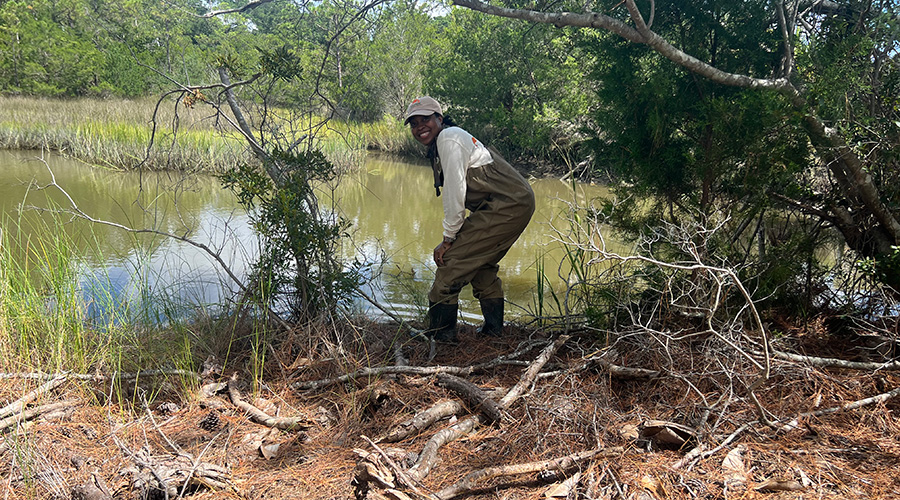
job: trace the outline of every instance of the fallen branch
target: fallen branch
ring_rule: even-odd
[[[61,401],[63,402],[54,403],[33,408],[5,418],[0,421],[0,431],[6,429],[24,421],[30,420],[42,415],[57,411],[64,408],[72,407],[80,402],[76,400]]]
[[[454,400],[445,400],[437,403],[425,410],[415,415],[414,417],[403,422],[387,435],[377,440],[377,442],[398,442],[410,436],[421,432],[443,418],[462,414],[466,412],[466,408],[460,401]],[[497,388],[484,392],[488,397],[494,399],[501,397],[506,393],[506,389],[501,388]]]
[[[502,416],[498,403],[489,397],[483,390],[473,383],[461,378],[447,374],[439,374],[437,378],[439,385],[448,389],[460,395],[472,411],[480,411],[482,415],[486,417],[489,422],[495,422],[500,420]]]
[[[456,423],[452,426],[437,433],[427,442],[417,462],[411,469],[411,474],[418,480],[422,480],[428,474],[435,463],[438,451],[442,446],[467,434],[476,428],[478,424],[482,423],[481,415],[475,415]],[[498,405],[501,410],[508,409],[524,392],[534,381],[537,375],[552,356],[571,336],[562,335],[546,347],[535,359],[523,373],[517,383],[500,401]]]
[[[436,493],[436,497],[441,500],[449,500],[475,491],[484,488],[480,483],[492,478],[538,472],[551,473],[555,476],[562,475],[578,467],[583,462],[597,458],[618,458],[625,452],[623,448],[617,447],[609,449],[601,449],[571,454],[560,458],[519,464],[491,467],[472,472],[467,475],[460,481]]]
[[[241,409],[250,416],[253,421],[259,424],[284,430],[301,430],[309,428],[309,420],[304,417],[274,417],[270,416],[252,404],[242,401],[237,385],[237,373],[231,377],[228,383],[228,393],[233,404]]]
[[[839,368],[868,371],[896,371],[900,370],[900,361],[893,361],[884,363],[870,362],[858,362],[845,360],[834,358],[825,358],[802,355],[778,351],[772,351],[772,354],[779,359],[801,363],[820,368]]]
[[[663,371],[629,367],[614,364],[604,359],[600,356],[594,356],[583,359],[583,361],[572,367],[552,372],[545,372],[540,374],[538,378],[545,378],[565,374],[571,374],[597,367],[607,372],[611,376],[615,378],[624,379],[650,380],[661,377],[666,373]]]
[[[401,485],[405,487],[416,495],[425,498],[435,498],[432,494],[423,492],[416,483],[415,479],[405,472],[396,463],[389,455],[382,450],[379,446],[366,436],[360,437],[370,444],[382,458],[389,469],[399,481]]]
[[[42,395],[51,391],[63,383],[66,379],[66,375],[59,375],[30,392],[18,400],[8,405],[0,410],[0,418],[4,418],[10,415],[19,413],[30,403]]]
[[[417,461],[410,470],[411,476],[417,480],[421,481],[429,474],[435,463],[439,449],[446,444],[460,438],[473,431],[481,421],[481,415],[474,415],[460,421],[448,428],[443,429],[435,434],[425,445]]]
[[[332,385],[346,383],[361,378],[368,378],[396,374],[428,376],[426,375],[448,374],[460,376],[466,376],[481,372],[503,365],[518,365],[522,362],[499,358],[489,362],[462,367],[450,366],[434,366],[430,367],[408,366],[397,366],[365,367],[351,373],[332,378],[313,381],[303,381],[292,383],[291,388],[295,390],[317,390]]]
[[[454,415],[459,415],[466,411],[465,407],[460,401],[454,400],[447,400],[439,402],[425,410],[417,414],[412,418],[403,422],[396,427],[389,434],[378,440],[380,442],[398,442],[410,436],[421,432],[439,420]]]
[[[503,397],[499,403],[500,408],[504,409],[508,409],[512,404],[516,400],[522,395],[527,387],[531,385],[543,367],[556,352],[570,337],[569,335],[562,335],[543,350],[522,375],[516,385]]]
[[[856,401],[837,407],[824,409],[813,412],[802,413],[797,417],[820,416],[848,410],[857,409],[868,405],[875,404],[887,401],[895,397],[900,396],[900,386],[891,391],[867,398]]]

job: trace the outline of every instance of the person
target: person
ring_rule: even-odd
[[[426,146],[434,175],[434,186],[438,197],[443,189],[443,240],[434,248],[433,256],[437,269],[434,282],[428,294],[429,306],[426,318],[428,336],[437,341],[457,343],[458,296],[464,286],[471,284],[475,298],[479,300],[485,322],[476,331],[485,336],[499,336],[503,325],[504,299],[498,264],[525,229],[535,209],[534,194],[528,182],[500,155],[444,116],[441,105],[434,99],[426,96],[413,100],[407,109],[405,122],[416,140]]]

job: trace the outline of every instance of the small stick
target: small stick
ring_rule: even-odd
[[[0,430],[3,430],[17,424],[17,423],[35,418],[41,415],[65,408],[74,406],[80,401],[74,400],[69,400],[67,401],[59,402],[37,407],[29,410],[25,410],[19,413],[0,420]]]

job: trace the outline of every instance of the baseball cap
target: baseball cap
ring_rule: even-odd
[[[428,116],[435,113],[443,115],[441,105],[434,99],[425,95],[414,100],[409,105],[406,112],[406,118],[404,124],[407,124],[413,116]]]

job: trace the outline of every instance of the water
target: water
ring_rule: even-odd
[[[179,174],[141,174],[104,171],[62,157],[47,155],[41,162],[39,152],[0,152],[0,207],[5,215],[2,223],[6,238],[21,242],[42,241],[55,231],[71,239],[79,264],[78,272],[92,315],[109,315],[110,304],[140,304],[151,319],[185,312],[152,310],[151,304],[209,307],[222,302],[236,289],[233,281],[206,252],[187,243],[153,233],[134,234],[114,225],[142,228],[188,237],[213,249],[233,273],[242,277],[257,251],[247,219],[231,194],[221,189],[215,179],[207,177],[180,178]],[[383,305],[406,317],[419,317],[435,270],[430,254],[441,239],[441,205],[432,188],[432,176],[429,166],[382,155],[368,159],[365,171],[343,177],[332,190],[336,206],[352,224],[352,238],[342,248],[343,256],[381,264],[369,291]],[[563,215],[568,202],[584,203],[607,194],[603,187],[544,179],[532,180],[538,207],[530,226],[500,264],[508,301],[520,307],[508,307],[512,316],[535,306],[539,263],[557,290],[566,285],[556,271],[565,254],[561,245],[554,241],[555,227],[569,227]],[[101,223],[19,207],[75,209],[59,188],[35,189],[50,184],[51,171],[81,212]],[[461,297],[464,318],[475,319],[479,311],[468,286]],[[382,313],[364,301],[354,304],[357,310],[376,315]],[[29,259],[24,252],[14,251],[14,258]],[[332,199],[329,191],[321,197],[326,204]],[[56,221],[64,220],[61,231]]]

